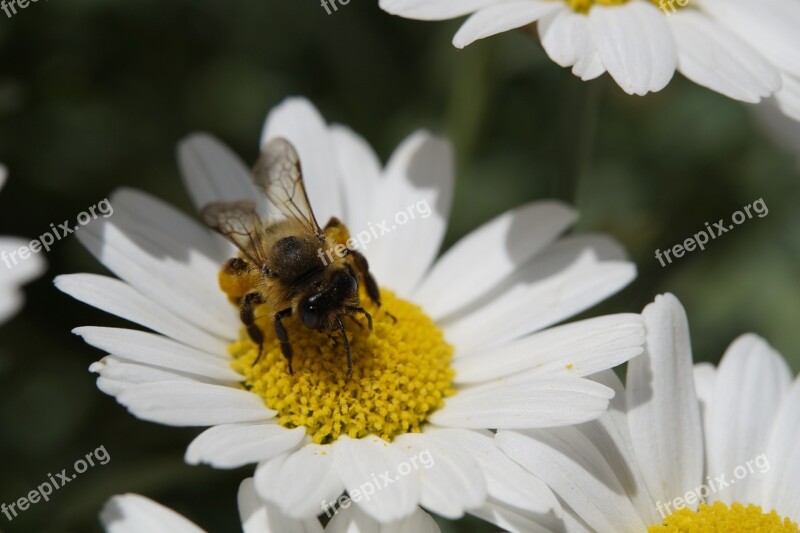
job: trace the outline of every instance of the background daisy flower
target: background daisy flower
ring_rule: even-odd
[[[386,533],[398,531],[406,531],[418,533],[436,533],[440,531],[432,517],[420,509],[398,522],[382,525],[367,516],[355,506],[349,506],[338,511],[324,528],[317,519],[299,520],[286,516],[276,506],[261,501],[257,496],[252,478],[248,478],[241,483],[238,494],[238,505],[243,533]],[[171,509],[138,494],[125,494],[112,497],[105,505],[100,515],[101,522],[107,533],[200,533],[204,530]]]
[[[379,222],[424,201],[432,208],[428,217],[403,224],[372,240],[364,250],[373,273],[385,291],[382,309],[372,309],[374,330],[351,327],[354,369],[348,380],[341,348],[306,328],[296,327],[289,332],[295,347],[294,374],[290,375],[273,333],[265,342],[263,360],[254,365],[259,349],[242,334],[236,310],[215,283],[222,262],[235,255],[228,243],[187,216],[142,193],[123,189],[112,197],[115,216],[86,228],[79,238],[100,261],[121,279],[85,274],[59,276],[55,285],[75,298],[149,328],[156,333],[116,328],[80,327],[75,332],[110,355],[91,366],[101,390],[113,396],[139,418],[176,426],[212,426],[190,443],[185,460],[226,469],[259,462],[254,478],[259,495],[295,518],[313,517],[345,490],[368,516],[389,523],[415,512],[418,504],[449,519],[493,500],[510,504],[533,502],[537,512],[548,513],[559,505],[544,484],[521,470],[496,449],[487,428],[531,428],[561,426],[592,420],[604,412],[614,391],[583,377],[617,365],[640,353],[645,334],[638,314],[612,315],[551,327],[623,288],[636,274],[619,246],[607,238],[589,235],[558,238],[575,221],[575,212],[561,203],[536,202],[504,214],[463,238],[435,261],[445,231],[453,184],[453,171],[448,143],[423,131],[413,134],[399,146],[383,170],[365,141],[343,126],[329,126],[306,100],[291,99],[269,113],[261,143],[278,136],[291,140],[300,154],[308,193],[319,220],[338,214],[354,234]],[[263,198],[255,192],[248,170],[231,152],[208,135],[194,135],[180,145],[179,156],[187,188],[198,209],[212,201]],[[411,464],[424,453],[431,457],[431,468]]]
[[[796,120],[800,119],[800,37],[795,30],[800,22],[800,5],[791,0],[769,0],[765,2],[714,0],[381,0],[380,5],[387,12],[409,18],[427,20],[441,20],[471,14],[453,38],[455,47],[462,48],[478,39],[537,23],[536,29],[543,47],[550,58],[560,66],[572,68],[572,72],[584,81],[593,79],[607,72],[626,93],[642,95],[663,89],[677,70],[693,82],[734,99],[752,103],[774,95],[782,111]]]
[[[796,531],[800,515],[800,450],[796,445],[800,430],[800,379],[791,384],[791,374],[784,360],[762,339],[750,333],[737,339],[726,352],[717,370],[707,363],[698,364],[693,371],[688,326],[684,310],[674,295],[658,296],[643,312],[647,330],[646,352],[629,363],[626,388],[611,371],[596,378],[618,391],[609,412],[598,420],[574,427],[546,430],[497,432],[497,443],[511,458],[547,482],[566,504],[562,529],[569,531],[632,532],[732,531]]]
[[[24,296],[20,288],[24,284],[41,275],[45,268],[45,261],[37,254],[31,254],[25,259],[20,259],[16,254],[21,247],[27,246],[31,241],[12,237],[0,236],[0,275],[0,323],[5,322],[18,312],[24,303]],[[4,187],[7,177],[7,170],[5,166],[0,164],[0,189]]]

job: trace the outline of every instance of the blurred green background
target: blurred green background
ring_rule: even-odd
[[[33,237],[95,204],[120,185],[139,187],[189,211],[174,159],[175,142],[193,130],[211,131],[249,161],[254,160],[265,112],[289,95],[309,96],[329,121],[346,123],[368,138],[384,160],[412,129],[427,128],[450,137],[456,143],[458,183],[447,245],[484,221],[525,201],[555,196],[577,204],[581,215],[578,231],[609,233],[621,241],[639,266],[639,277],[628,289],[586,314],[641,310],[658,292],[674,291],[688,310],[696,359],[716,362],[736,335],[751,330],[764,336],[789,360],[795,372],[800,368],[800,183],[797,160],[764,135],[751,109],[677,78],[664,91],[644,98],[625,96],[607,76],[586,84],[550,62],[535,41],[520,32],[505,34],[458,51],[449,44],[459,22],[425,23],[392,18],[370,2],[352,2],[329,16],[317,2],[279,1],[240,2],[57,0],[32,4],[10,19],[0,13],[0,160],[10,168],[10,181],[0,193],[0,234]],[[71,299],[52,288],[52,278],[61,273],[104,271],[73,237],[53,246],[46,275],[27,287],[28,300],[23,312],[0,328],[0,502],[10,502],[103,444],[112,460],[87,472],[11,522],[0,516],[3,531],[97,531],[96,515],[107,496],[138,491],[176,509],[210,531],[237,531],[236,487],[249,470],[225,471],[183,465],[182,456],[196,429],[179,429],[138,421],[97,389],[86,367],[104,354],[83,344],[70,330],[81,325],[120,325],[120,321]],[[750,220],[699,250],[663,268],[654,257],[655,248],[666,249],[761,197],[769,208],[769,216]],[[486,526],[468,518],[445,531],[490,531]]]

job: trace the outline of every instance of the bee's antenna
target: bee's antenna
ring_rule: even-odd
[[[346,378],[350,378],[352,373],[352,359],[349,341],[346,334],[346,330],[340,315],[336,315],[336,320],[339,326],[343,339],[344,344],[346,349],[347,363],[347,371]]]

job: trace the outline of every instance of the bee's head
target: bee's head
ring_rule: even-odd
[[[337,314],[344,307],[346,300],[358,299],[358,283],[354,273],[351,268],[342,268],[334,271],[328,281],[319,292],[313,294],[301,302],[299,309],[300,316],[305,326],[311,329],[326,329],[327,318],[333,314]]]

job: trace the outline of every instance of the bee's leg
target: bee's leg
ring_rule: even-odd
[[[347,337],[346,330],[343,323],[341,319],[341,315],[337,315],[336,318],[342,336],[346,351],[347,361],[347,372],[346,377],[350,379],[352,372],[352,359],[349,341]]]
[[[347,307],[348,311],[355,313],[359,313],[364,315],[367,319],[369,328],[371,331],[373,328],[373,322],[371,314],[361,307]],[[353,318],[353,320],[363,328],[362,324]],[[347,315],[350,316],[352,319],[352,315]]]
[[[364,280],[367,293],[372,301],[378,306],[380,307],[381,303],[380,298],[380,292],[375,279],[369,271],[369,265],[366,257],[357,250],[347,249],[347,254],[352,256],[357,270],[362,276]]]
[[[364,329],[364,325],[356,319],[353,315],[349,314],[348,313],[347,318],[348,318],[361,329],[363,330]],[[351,310],[350,308],[347,309]]]
[[[287,360],[290,374],[293,374],[292,361],[292,348],[289,342],[287,333],[281,321],[282,319],[292,315],[292,308],[287,308],[274,314],[274,324],[276,335],[279,341],[281,348],[283,354]]]
[[[263,334],[259,327],[255,324],[255,318],[254,313],[255,307],[263,302],[261,295],[256,292],[251,292],[243,297],[240,310],[240,317],[241,321],[246,327],[249,336],[254,343],[258,345],[259,349],[258,355],[254,363],[255,365],[261,357],[263,348]]]
[[[378,286],[375,279],[370,272],[367,260],[363,254],[356,250],[352,250],[348,249],[348,254],[353,256],[354,261],[356,268],[361,274],[365,281],[365,285],[368,294],[372,301],[379,307],[381,306],[380,293]],[[384,313],[395,323],[397,323],[397,318],[393,316],[390,312],[384,309]],[[359,308],[360,312],[363,312],[368,318],[370,325],[370,329],[372,329],[372,324],[371,316],[364,310]]]

